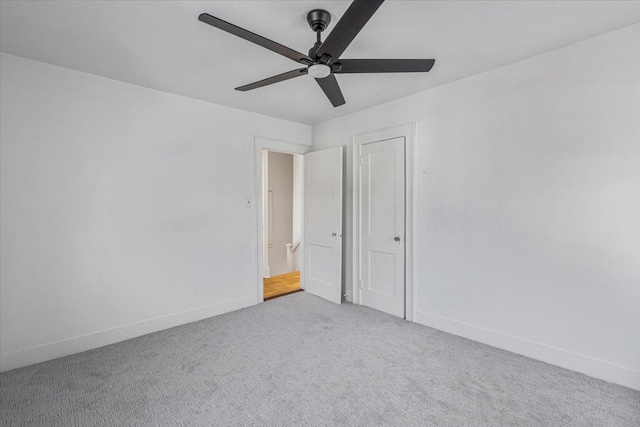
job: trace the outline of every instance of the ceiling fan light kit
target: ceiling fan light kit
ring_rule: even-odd
[[[323,64],[314,64],[308,67],[308,74],[315,78],[323,78],[328,77],[331,73],[331,69],[332,68],[327,65]]]
[[[198,19],[203,22],[263,47],[299,63],[305,67],[287,72],[236,88],[240,91],[246,91],[269,85],[307,74],[314,78],[334,107],[346,104],[341,90],[334,75],[348,73],[388,73],[429,72],[436,61],[432,59],[341,59],[341,55],[385,0],[354,0],[323,43],[320,34],[327,28],[331,21],[330,13],[321,9],[314,9],[307,14],[307,22],[316,35],[316,42],[306,55],[203,12]]]

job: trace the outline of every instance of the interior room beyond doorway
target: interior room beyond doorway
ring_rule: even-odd
[[[271,151],[263,151],[263,203],[264,233],[263,246],[264,266],[263,270],[264,301],[302,290],[300,283],[300,246],[302,233],[303,157],[298,155]]]

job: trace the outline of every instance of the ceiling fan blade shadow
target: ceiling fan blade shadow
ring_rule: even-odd
[[[316,53],[316,57],[320,58],[325,54],[331,56],[333,62],[337,61],[340,56],[353,40],[360,31],[373,15],[385,0],[354,0]]]
[[[206,13],[201,13],[198,18],[200,21],[222,30],[272,51],[300,63],[307,65],[313,63],[313,60],[305,54],[299,52],[247,30],[232,24]]]
[[[422,72],[427,72],[431,70],[435,63],[435,59],[341,59],[336,65],[340,65],[340,69],[333,72],[337,74],[356,73],[399,73]]]
[[[315,79],[323,91],[334,107],[340,106],[346,103],[340,88],[336,79],[334,75],[330,73],[330,75],[324,78],[319,78]]]

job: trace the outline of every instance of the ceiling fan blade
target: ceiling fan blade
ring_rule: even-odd
[[[313,63],[312,59],[306,55],[289,48],[266,38],[220,19],[206,13],[203,13],[199,15],[198,19],[203,22],[239,37],[263,47],[297,62],[307,65]]]
[[[349,73],[397,73],[420,72],[429,72],[435,63],[435,59],[342,59],[335,64],[341,67],[332,72],[340,74]]]
[[[302,68],[287,72],[265,79],[249,84],[239,87],[235,88],[235,90],[242,91],[246,91],[262,87],[283,81],[307,74],[307,68]]]
[[[324,54],[330,55],[334,63],[340,56],[352,41],[381,5],[384,0],[354,0],[316,53],[316,57],[320,58]]]
[[[318,83],[321,88],[329,99],[334,107],[337,107],[346,103],[342,93],[337,81],[334,75],[330,73],[330,75],[324,78],[319,78],[315,79]]]

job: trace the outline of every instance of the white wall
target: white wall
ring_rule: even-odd
[[[9,55],[0,55],[1,194],[0,361],[3,370],[21,366],[203,318],[256,303],[256,210],[245,208],[246,196],[254,196],[254,135],[310,145],[311,127],[160,92]]]
[[[268,152],[268,188],[272,195],[272,211],[271,226],[272,234],[268,251],[268,258],[271,277],[293,271],[287,267],[287,256],[288,250],[285,244],[292,243],[293,219],[293,155],[275,152]]]
[[[346,208],[347,269],[351,272],[351,195],[352,135],[415,121],[417,129],[416,179],[415,308],[418,322],[639,389],[640,385],[640,24],[627,28],[313,127],[313,146],[317,149],[338,145],[347,145]],[[352,292],[349,274],[346,292]]]
[[[304,189],[304,156],[300,155],[293,155],[293,220],[292,243],[300,242],[297,248],[293,251],[294,269],[296,271],[300,271],[302,263],[301,254],[302,252],[301,247],[303,211]]]

